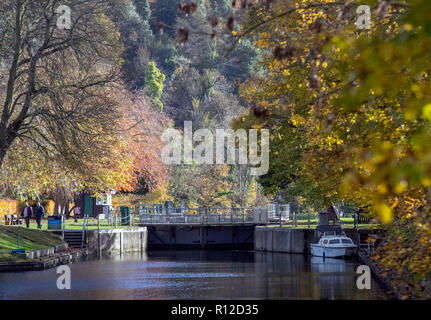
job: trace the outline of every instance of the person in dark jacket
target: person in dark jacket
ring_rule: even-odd
[[[41,206],[41,204],[38,200],[35,210],[35,214],[36,220],[38,227],[38,229],[40,229],[42,228],[41,223],[41,219],[43,219],[45,215],[45,210],[43,206]]]
[[[25,206],[22,211],[21,216],[24,217],[26,223],[26,227],[29,228],[30,222],[30,218],[32,217],[33,213],[33,209],[29,204],[27,200],[25,203]]]

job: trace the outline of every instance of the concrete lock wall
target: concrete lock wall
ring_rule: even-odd
[[[145,252],[147,247],[147,228],[126,229],[102,230],[95,230],[87,231],[87,240],[88,254],[121,254],[131,252]]]
[[[229,247],[240,247],[253,248],[254,226],[150,226],[148,234],[148,245],[149,249],[166,248],[170,247],[173,248],[177,247],[190,248],[203,248],[220,246]]]
[[[283,228],[256,227],[255,232],[255,250],[258,251],[285,252],[283,253],[304,253],[306,248],[306,242],[304,238],[304,233],[302,230]]]

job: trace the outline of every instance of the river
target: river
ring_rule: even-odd
[[[271,299],[384,299],[385,295],[373,279],[370,290],[358,290],[356,284],[358,262],[338,259],[326,259],[297,255],[274,253],[260,253],[249,251],[151,251],[143,255],[129,255],[98,259],[90,259],[71,265],[71,290],[58,290],[56,269],[42,271],[13,273],[0,273],[0,299],[50,300],[57,299]]]

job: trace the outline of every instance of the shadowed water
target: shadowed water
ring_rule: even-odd
[[[0,273],[0,299],[155,299],[381,299],[386,298],[373,280],[371,290],[358,290],[356,286],[356,269],[359,264],[353,261],[309,257],[302,255],[225,251],[156,251],[141,255],[131,255],[89,260],[71,265],[71,290],[58,290],[56,269],[36,272],[8,273]]]

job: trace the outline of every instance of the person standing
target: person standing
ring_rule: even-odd
[[[30,218],[32,217],[33,213],[33,209],[29,204],[27,200],[25,203],[25,206],[22,211],[21,216],[24,217],[26,223],[26,227],[29,228],[30,224]]]
[[[42,228],[41,224],[41,220],[45,215],[45,210],[43,206],[41,206],[41,204],[38,200],[35,210],[36,221],[38,226],[38,229],[40,229]]]
[[[76,206],[73,208],[74,212],[74,221],[77,222],[78,222],[79,217],[80,219],[81,210],[80,206]]]

